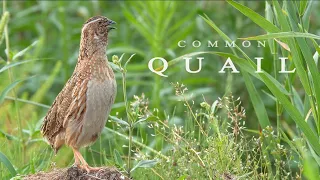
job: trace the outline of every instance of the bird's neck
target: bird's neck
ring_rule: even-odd
[[[106,51],[107,43],[102,43],[104,42],[99,43],[90,41],[85,39],[81,39],[80,45],[79,56],[78,60],[80,61],[84,60],[93,61],[91,60],[105,59],[106,57]]]
[[[112,70],[108,62],[106,54],[106,49],[107,43],[93,43],[88,41],[82,40],[81,39],[78,61],[76,65],[75,70],[74,72],[79,73],[83,73],[91,78],[94,78],[102,81],[106,79],[114,78],[114,75]]]

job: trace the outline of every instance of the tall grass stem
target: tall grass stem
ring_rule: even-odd
[[[19,105],[17,99],[17,95],[16,90],[17,89],[13,88],[13,92],[14,102],[15,106],[16,116],[18,120],[18,127],[20,139],[21,141],[19,150],[19,154],[21,154],[21,159],[23,164],[25,161],[25,150],[23,134],[22,125],[20,114]],[[8,22],[5,26],[4,31],[5,40],[6,48],[7,64],[11,64],[10,49],[9,33],[8,26]],[[12,73],[11,69],[8,69],[8,72],[10,83],[13,83],[15,79],[14,76],[13,71]],[[3,3],[3,16],[6,11],[7,6],[6,5],[6,1],[4,0]]]

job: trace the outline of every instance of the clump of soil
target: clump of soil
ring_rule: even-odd
[[[101,167],[101,169],[100,170],[88,173],[84,170],[80,169],[76,167],[69,167],[71,168],[59,169],[55,169],[49,172],[40,172],[36,174],[30,175],[27,176],[22,179],[27,180],[129,180],[129,178],[128,178],[119,172],[116,168],[108,167]]]

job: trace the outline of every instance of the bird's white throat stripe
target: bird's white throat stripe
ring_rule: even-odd
[[[83,31],[87,26],[88,25],[97,21],[102,20],[102,18],[98,18],[98,19],[92,21],[84,25],[84,28],[83,26],[82,31]]]

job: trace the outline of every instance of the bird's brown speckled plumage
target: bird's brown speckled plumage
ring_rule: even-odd
[[[115,98],[116,90],[116,85],[114,75],[112,70],[108,64],[106,57],[106,49],[108,37],[108,32],[113,28],[109,25],[115,23],[103,16],[96,16],[89,19],[84,25],[82,29],[79,55],[77,64],[72,75],[56,98],[44,119],[44,122],[41,128],[42,133],[52,147],[57,152],[64,143],[73,149],[75,157],[75,164],[84,168],[88,171],[92,169],[85,161],[78,150],[82,147],[93,143],[99,136],[105,124],[107,116],[108,116]]]

